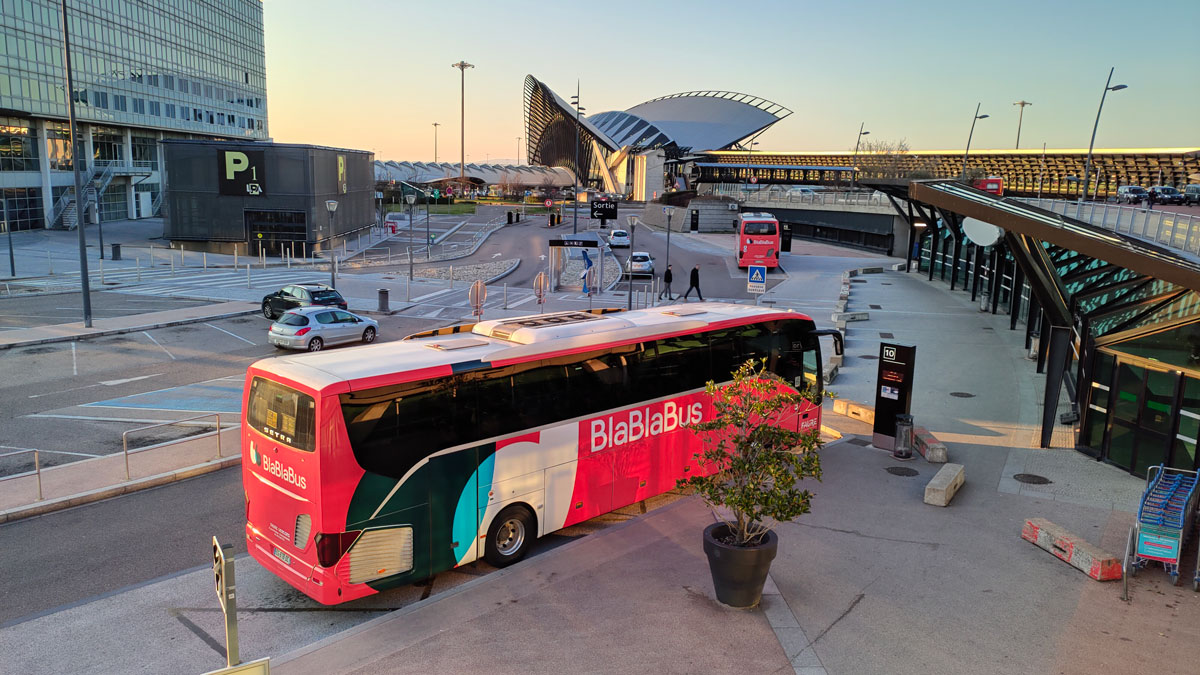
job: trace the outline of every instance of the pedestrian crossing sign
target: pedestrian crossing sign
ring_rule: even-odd
[[[748,275],[747,292],[753,294],[761,294],[765,293],[766,266],[748,266]]]

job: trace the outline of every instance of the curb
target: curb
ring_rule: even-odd
[[[0,524],[54,512],[176,482],[234,466],[242,463],[239,455],[179,469],[116,485],[97,489],[82,493],[40,502],[29,506],[15,508],[0,512]]]
[[[94,332],[85,334],[66,336],[60,336],[0,344],[0,350],[34,345],[63,342],[78,341],[94,338],[188,324],[197,323],[259,313],[259,309],[250,309],[236,312],[231,312],[201,317],[176,320],[138,326]]]

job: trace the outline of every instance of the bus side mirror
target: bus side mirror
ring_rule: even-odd
[[[812,331],[812,335],[816,337],[832,337],[834,340],[835,350],[835,354],[840,356],[844,354],[844,338],[840,331],[833,329],[821,329]]]

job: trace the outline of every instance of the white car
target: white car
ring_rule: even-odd
[[[630,237],[628,231],[621,229],[613,229],[609,236],[609,243],[610,247],[615,248],[621,247],[626,248],[630,247],[631,243]]]
[[[319,351],[328,345],[349,342],[373,343],[377,336],[378,322],[371,318],[363,317],[335,307],[318,306],[292,308],[276,320],[269,329],[268,342],[280,349],[301,349],[313,352]]]
[[[649,252],[632,252],[626,262],[625,269],[625,273],[630,276],[641,275],[653,276],[654,272],[654,267],[652,259]]]

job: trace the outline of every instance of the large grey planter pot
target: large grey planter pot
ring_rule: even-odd
[[[778,538],[774,531],[769,531],[761,544],[754,547],[729,546],[716,539],[728,535],[728,526],[723,522],[713,524],[705,528],[703,535],[703,548],[708,560],[717,599],[724,604],[739,608],[755,607],[761,600],[762,592],[772,561],[777,554]]]

